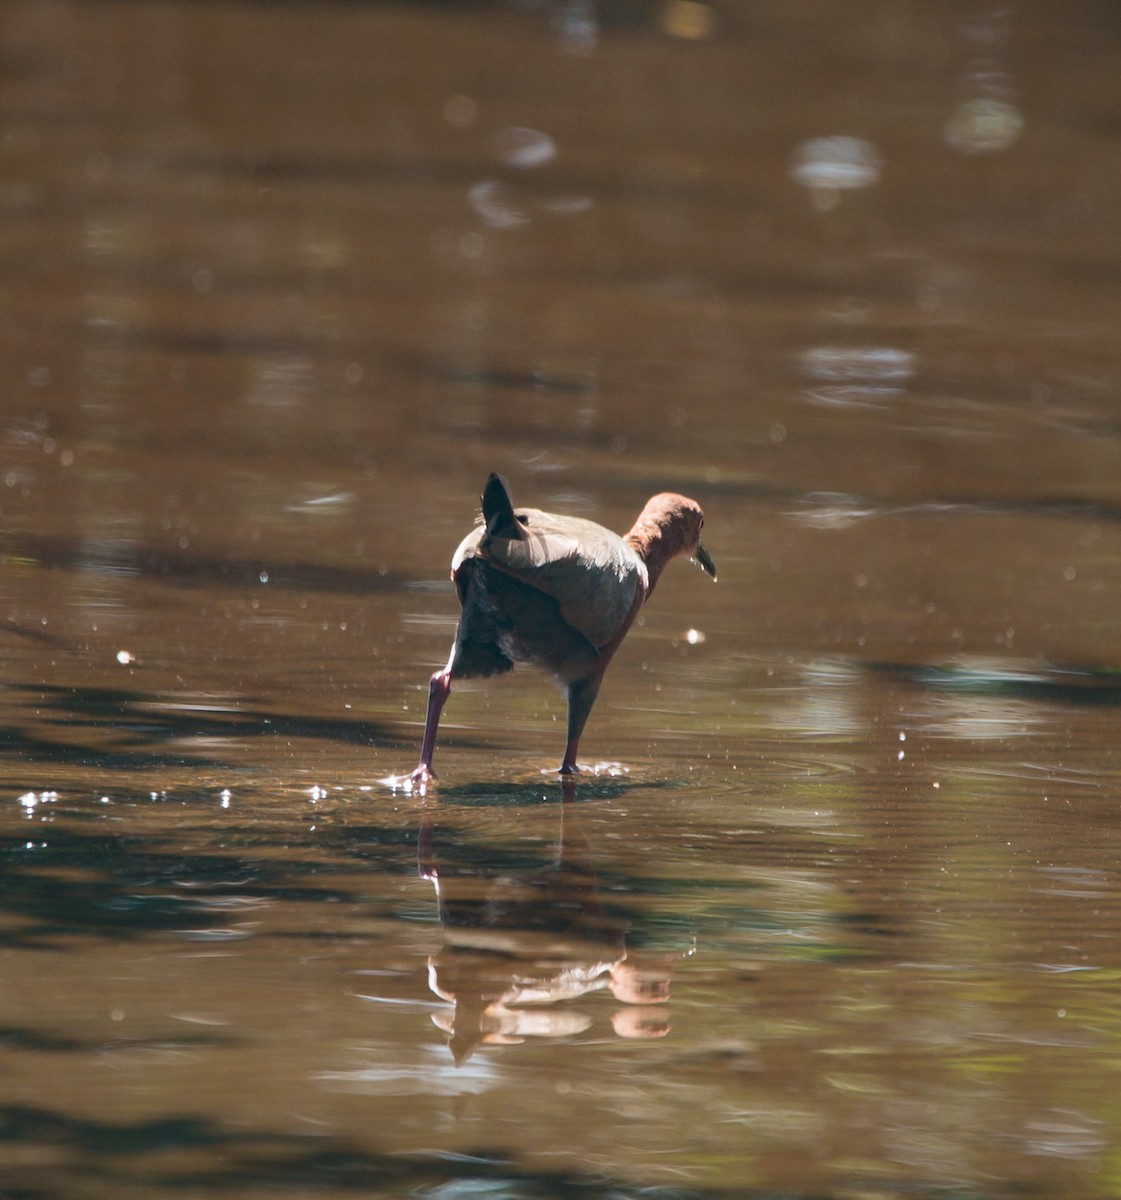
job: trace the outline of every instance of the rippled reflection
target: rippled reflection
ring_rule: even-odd
[[[444,946],[428,959],[429,987],[452,1006],[450,1013],[434,1013],[432,1020],[449,1035],[449,1047],[457,1064],[465,1061],[479,1045],[517,1045],[529,1038],[570,1038],[588,1031],[595,1020],[586,1002],[602,990],[617,1003],[609,1019],[615,1034],[623,1038],[663,1037],[671,1027],[667,1004],[676,959],[690,950],[653,954],[631,945],[637,933],[633,919],[611,908],[599,884],[591,850],[573,809],[574,784],[568,786],[569,797],[559,808],[557,843],[550,862],[534,868],[462,854],[468,848],[442,845],[431,809],[424,806],[418,848],[419,871],[435,887]]]

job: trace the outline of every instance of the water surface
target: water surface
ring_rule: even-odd
[[[672,4],[43,4],[0,4],[3,283],[0,287],[0,706],[0,1191],[23,1196],[134,1197],[238,1195],[932,1197],[1112,1196],[1121,1191],[1121,885],[1116,734],[1121,688],[1117,288],[1121,29],[1112,5]],[[613,663],[581,747],[591,770],[566,789],[550,772],[563,751],[563,697],[535,674],[457,687],[445,713],[434,787],[422,798],[381,784],[415,764],[429,673],[445,661],[457,614],[446,567],[490,469],[503,470],[521,501],[626,528],[650,493],[674,488],[700,500],[720,583],[675,564]]]

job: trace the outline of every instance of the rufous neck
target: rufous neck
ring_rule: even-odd
[[[679,555],[691,554],[697,545],[703,518],[699,507],[694,501],[675,493],[660,493],[649,500],[633,526],[624,539],[636,552],[646,565],[649,577],[647,592],[651,590],[668,562]]]
[[[652,591],[661,573],[670,560],[682,551],[683,547],[674,544],[674,539],[667,537],[667,530],[655,521],[646,517],[645,513],[639,517],[634,526],[624,537],[624,541],[634,549],[646,566],[648,574],[648,583],[647,592]]]

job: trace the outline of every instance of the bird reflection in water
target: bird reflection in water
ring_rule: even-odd
[[[574,781],[565,780],[554,859],[545,866],[520,870],[489,867],[463,853],[465,847],[440,847],[430,806],[423,809],[418,844],[418,871],[435,886],[444,944],[428,961],[430,989],[453,1007],[431,1018],[449,1037],[449,1048],[457,1064],[464,1063],[480,1045],[513,1045],[532,1037],[558,1039],[581,1034],[595,1022],[585,1001],[594,993],[607,992],[617,1004],[610,1017],[614,1034],[627,1039],[664,1037],[670,1030],[668,1003],[676,961],[692,953],[691,946],[670,952],[641,953],[628,944],[631,921],[604,908],[589,843],[580,829],[573,806]]]

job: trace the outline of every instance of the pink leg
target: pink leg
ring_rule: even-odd
[[[425,728],[423,738],[419,764],[409,778],[415,783],[423,785],[435,779],[435,774],[431,767],[441,713],[451,690],[451,672],[449,667],[431,676]]]

